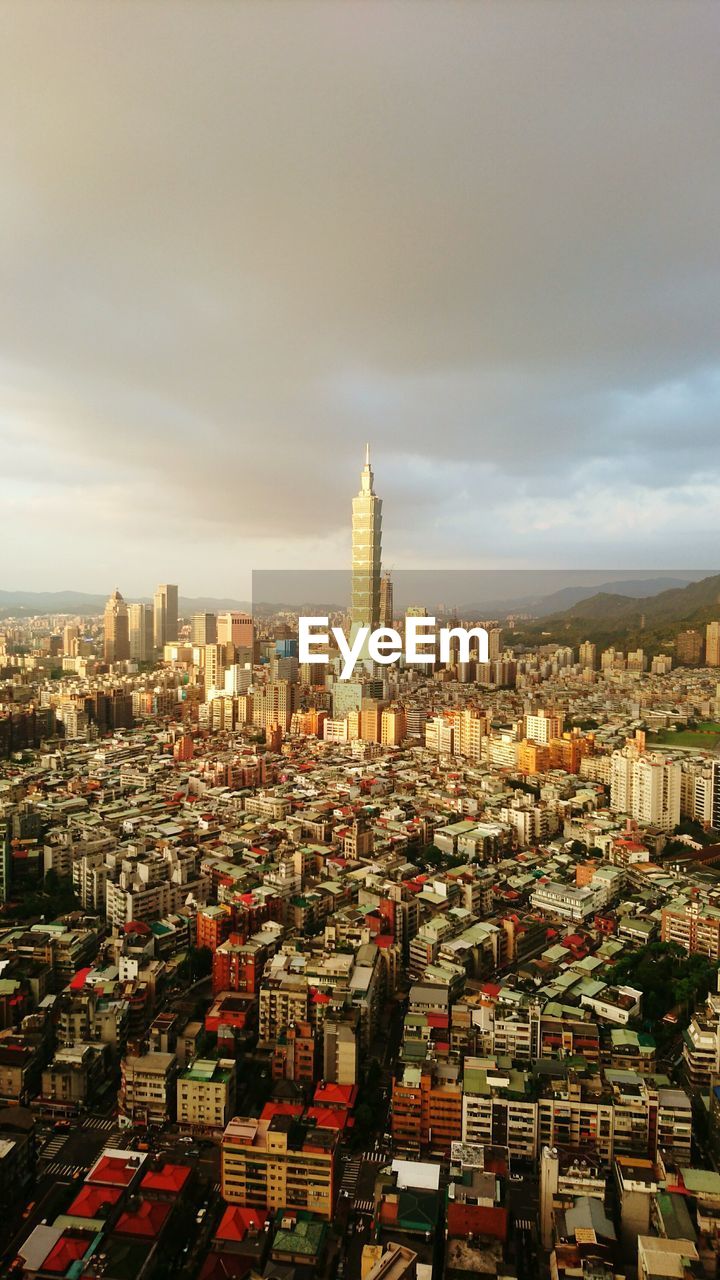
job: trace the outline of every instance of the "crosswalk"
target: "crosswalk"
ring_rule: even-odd
[[[82,1129],[101,1131],[107,1133],[117,1131],[117,1123],[115,1119],[96,1116],[91,1116],[83,1120]]]
[[[344,1166],[343,1175],[340,1186],[341,1193],[348,1197],[353,1197],[356,1189],[361,1167],[363,1160],[362,1156],[356,1156],[349,1160]]]
[[[51,1176],[61,1178],[75,1178],[83,1176],[87,1171],[87,1167],[57,1161],[53,1161],[44,1172]]]
[[[363,1164],[379,1166],[387,1163],[387,1157],[374,1151],[370,1153],[363,1153],[348,1160],[344,1167],[340,1188],[341,1195],[352,1200],[354,1209],[361,1213],[371,1213],[373,1209],[373,1201],[368,1199],[359,1200],[355,1198],[361,1170]]]
[[[67,1139],[68,1134],[64,1133],[55,1136],[51,1138],[42,1150],[40,1154],[42,1159],[49,1160],[53,1160],[59,1153]]]

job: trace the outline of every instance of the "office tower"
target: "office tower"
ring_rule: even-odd
[[[217,642],[217,616],[213,613],[201,613],[193,614],[192,623],[192,645],[200,645],[213,644]]]
[[[382,576],[380,584],[379,621],[380,626],[388,628],[392,628],[394,615],[393,592],[393,585],[389,571]]]
[[[678,665],[683,666],[696,665],[700,663],[703,650],[703,637],[701,632],[695,629],[688,629],[679,633],[676,639],[676,652]]]
[[[378,628],[380,611],[381,551],[381,522],[382,500],[375,494],[373,486],[374,478],[369,459],[369,445],[367,445],[365,464],[361,474],[361,487],[352,504],[352,575],[351,632],[360,626],[368,626],[372,629]]]
[[[253,680],[253,673],[251,665],[243,666],[239,664],[233,664],[224,672],[224,686],[225,692],[233,696],[247,692]]]
[[[253,723],[260,727],[269,727],[277,725],[285,732],[289,730],[296,697],[296,686],[286,680],[271,681],[263,687],[256,690],[253,699]]]
[[[138,603],[128,605],[129,640],[130,654],[131,659],[138,661],[148,661],[153,657],[154,638],[154,614],[153,607],[147,604]]]
[[[298,659],[292,656],[286,657],[279,657],[276,655],[271,658],[269,668],[271,681],[287,680],[297,684],[299,669]]]
[[[597,652],[595,643],[589,641],[585,641],[580,645],[579,652],[579,663],[584,668],[594,670],[596,666]]]
[[[246,613],[233,611],[226,611],[218,615],[217,622],[217,642],[224,645],[231,644],[237,649],[248,649],[252,652],[254,641],[254,626],[252,616]]]
[[[108,663],[123,661],[130,658],[129,639],[128,614],[127,606],[120,592],[116,589],[109,598],[104,611],[104,660]]]
[[[178,637],[178,586],[173,584],[161,584],[156,590],[154,596],[154,647],[161,651],[166,643],[176,642]]]
[[[720,621],[712,621],[707,625],[706,630],[705,661],[707,666],[715,667],[720,666]]]

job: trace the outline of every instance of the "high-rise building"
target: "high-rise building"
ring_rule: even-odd
[[[66,624],[63,629],[62,648],[63,655],[68,656],[76,656],[78,651],[79,629],[77,625],[71,624]]]
[[[104,662],[111,663],[127,660],[130,656],[128,614],[127,606],[120,592],[116,589],[109,598],[104,611]]]
[[[615,812],[629,815],[644,825],[656,826],[665,831],[672,831],[680,821],[682,785],[682,774],[680,764],[657,753],[644,754],[631,745],[613,753],[611,763],[611,809]]]
[[[579,660],[581,667],[594,670],[596,666],[597,656],[596,644],[590,641],[585,641],[580,645],[579,652]]]
[[[638,648],[637,650],[629,651],[627,655],[627,671],[643,672],[647,670],[648,662],[647,658],[642,648]]]
[[[392,628],[394,616],[393,585],[389,571],[382,576],[380,584],[379,625],[388,628]]]
[[[157,587],[154,596],[154,645],[156,649],[162,650],[165,644],[177,641],[178,635],[178,586],[173,584],[162,584]]]
[[[352,504],[352,575],[351,632],[362,626],[368,626],[372,630],[378,628],[380,615],[382,500],[373,492],[374,477],[369,458],[369,445],[367,445],[365,463],[361,476],[361,487]]]
[[[252,616],[246,613],[234,611],[226,611],[218,615],[217,622],[217,642],[224,645],[231,644],[237,649],[249,649],[252,655],[254,640],[254,626]]]
[[[217,642],[204,646],[201,653],[201,664],[204,669],[204,684],[206,696],[210,688],[219,689],[224,688],[224,679],[226,667],[225,656],[225,647]]]
[[[706,628],[705,659],[706,665],[714,667],[720,666],[720,621],[711,621]]]
[[[502,629],[498,627],[493,627],[488,632],[488,660],[493,661],[498,660],[501,652],[502,634]]]
[[[154,614],[153,607],[147,604],[139,603],[128,604],[129,641],[130,657],[137,661],[146,661],[152,658],[154,643]]]
[[[688,629],[679,633],[676,639],[676,648],[677,662],[679,666],[696,665],[701,661],[703,649],[703,637],[701,632],[695,629]]]
[[[381,712],[381,744],[389,746],[399,746],[404,740],[407,735],[407,722],[404,706],[394,704]]]
[[[539,709],[536,714],[527,715],[524,720],[524,738],[542,745],[548,745],[552,739],[561,737],[563,730],[563,717],[554,712],[543,709]]]
[[[200,612],[193,615],[192,624],[192,644],[197,646],[217,643],[217,616],[213,613]]]

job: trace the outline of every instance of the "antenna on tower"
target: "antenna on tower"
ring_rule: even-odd
[[[366,443],[366,448],[365,465],[368,466],[370,465],[369,444],[370,443]]]

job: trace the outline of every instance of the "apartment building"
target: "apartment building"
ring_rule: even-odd
[[[177,1060],[174,1053],[152,1052],[139,1056],[129,1056],[123,1059],[121,1066],[121,1085],[118,1097],[119,1112],[134,1124],[156,1124],[161,1125],[174,1118],[176,1095]]]
[[[307,978],[303,975],[287,973],[265,977],[260,990],[259,1003],[259,1039],[261,1044],[267,1044],[276,1039],[281,1031],[293,1023],[307,1021],[310,997]]]
[[[395,1147],[402,1151],[419,1155],[426,1151],[449,1155],[452,1143],[460,1140],[462,1129],[462,1109],[463,1092],[459,1077],[460,1068],[455,1064],[443,1064],[428,1062],[420,1066],[405,1065],[400,1076],[393,1081],[392,1094],[392,1134]]]
[[[229,1122],[222,1139],[222,1196],[228,1203],[273,1210],[307,1210],[327,1219],[332,1218],[335,1198],[338,1135],[334,1131],[305,1125],[293,1116],[275,1114],[270,1120],[236,1117]]]
[[[552,915],[575,921],[581,921],[601,910],[605,904],[603,889],[586,886],[581,887],[549,881],[540,884],[531,896],[532,907]]]
[[[511,1156],[533,1159],[537,1150],[537,1105],[531,1095],[529,1075],[517,1070],[499,1066],[493,1058],[466,1057],[464,1065],[463,1091],[462,1142],[467,1143],[506,1146]]]
[[[236,1065],[234,1059],[204,1059],[196,1058],[177,1078],[177,1121],[179,1126],[204,1131],[223,1131],[234,1113],[236,1092]]]
[[[697,898],[687,900],[680,898],[671,902],[662,909],[661,922],[661,941],[666,942],[674,942],[690,953],[702,953],[714,961],[720,960],[720,910],[710,905],[704,904]]]
[[[683,1064],[685,1077],[689,1086],[694,1089],[707,1091],[714,1077],[720,1074],[720,995],[713,993],[709,996],[704,1009],[695,1012],[683,1034]]]

